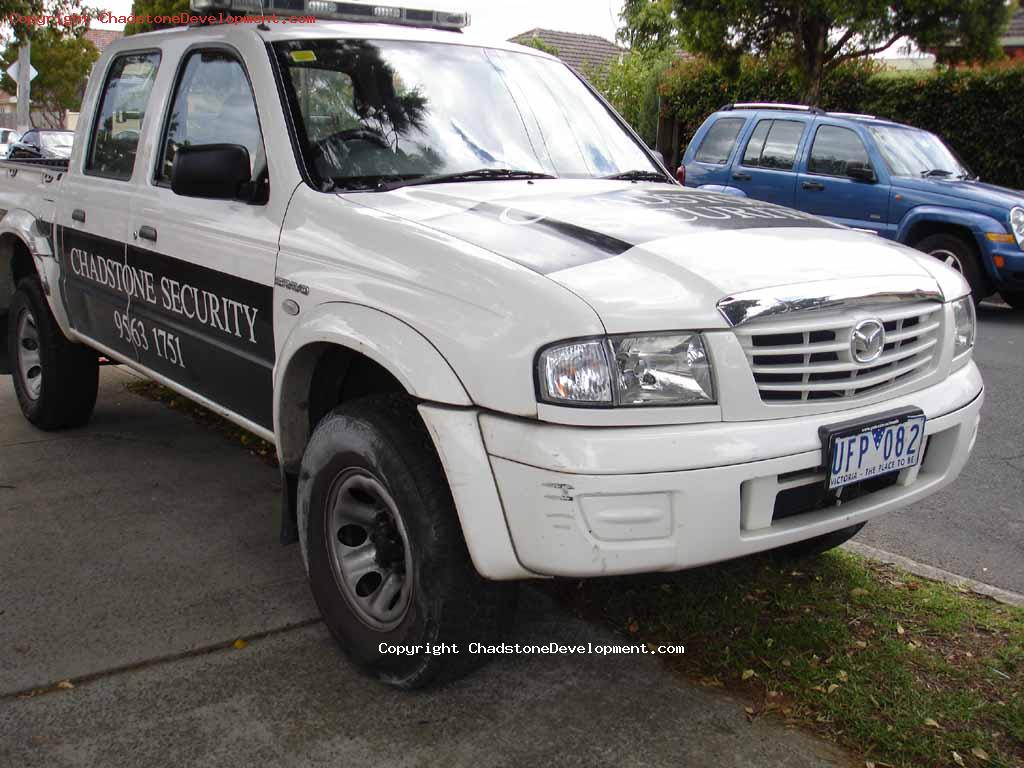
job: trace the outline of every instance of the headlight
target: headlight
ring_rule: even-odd
[[[635,407],[640,406],[674,406],[715,402],[710,366],[701,336],[697,333],[679,332],[667,334],[626,335],[560,344],[543,350],[539,356],[537,370],[541,401],[562,405]]]
[[[1024,208],[1017,207],[1011,210],[1010,217],[1010,225],[1017,242],[1018,246],[1024,248]]]
[[[974,302],[971,295],[953,302],[954,332],[954,359],[970,351],[974,347],[976,336],[976,314]]]

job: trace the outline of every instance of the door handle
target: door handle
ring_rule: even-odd
[[[82,209],[74,209],[72,213],[72,220],[77,222],[84,223],[86,222],[86,212]]]
[[[825,191],[825,184],[818,182],[810,182],[804,181],[801,185],[803,189],[813,191]]]
[[[742,172],[735,172],[732,177],[734,180],[741,181],[749,181],[753,178],[749,174]]]
[[[137,237],[154,242],[157,242],[157,232],[155,228],[149,225],[145,225],[138,228]]]

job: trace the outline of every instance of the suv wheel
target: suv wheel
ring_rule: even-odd
[[[408,689],[443,683],[468,673],[486,661],[486,656],[469,653],[469,642],[499,643],[513,618],[517,585],[486,581],[478,575],[470,559],[447,481],[430,437],[411,398],[389,394],[359,399],[335,409],[319,423],[304,453],[298,487],[299,533],[313,594],[328,627],[338,644],[359,667],[387,684]],[[457,648],[458,654],[429,654],[424,649],[442,644]],[[405,656],[388,652],[387,647],[419,648]]]
[[[12,300],[8,317],[8,348],[11,354],[13,381],[20,407],[26,419],[41,429],[53,430],[84,425],[89,420],[95,405],[98,389],[98,357],[94,350],[81,344],[73,343],[64,336],[52,314],[37,280],[29,278],[20,282]]]
[[[924,238],[916,244],[915,248],[936,258],[962,274],[970,286],[976,302],[991,294],[991,288],[979,262],[976,247],[960,236],[948,234],[936,234]]]

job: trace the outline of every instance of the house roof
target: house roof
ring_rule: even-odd
[[[538,39],[557,49],[559,58],[576,69],[601,68],[615,60],[626,51],[622,48],[600,36],[536,28],[510,38],[510,42],[528,44],[530,40]]]
[[[102,53],[106,47],[120,39],[124,36],[123,30],[89,29],[84,33],[84,38],[93,43],[99,53]]]
[[[1003,39],[1011,38],[1016,39],[1024,39],[1024,8],[1019,8],[1013,15],[1010,22]]]

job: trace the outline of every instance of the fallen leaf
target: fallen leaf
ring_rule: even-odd
[[[767,638],[766,643],[766,648],[770,648],[774,645],[774,641],[775,642],[773,638]]]
[[[875,763],[871,761],[865,761],[865,768],[875,768]]]
[[[952,756],[955,763],[960,766],[965,766],[965,762],[958,752],[952,750]]]
[[[237,650],[242,650],[248,646],[248,641],[241,639],[237,639],[233,644],[233,648]]]
[[[867,589],[858,587],[851,590],[850,595],[852,597],[861,597],[866,596],[869,594]]]
[[[841,687],[837,684],[833,683],[828,686],[826,693],[830,694],[832,693]]]
[[[752,669],[747,669],[742,672],[741,676],[741,680],[747,680],[755,676],[755,671]]]
[[[848,674],[845,670],[841,670],[836,674],[839,681],[844,683],[848,681]]]
[[[868,643],[862,640],[858,640],[854,642],[854,646],[860,649],[865,649],[868,647]]]
[[[905,628],[899,623],[897,623],[897,634],[901,636],[905,634]]]
[[[986,751],[980,748],[976,747],[971,750],[971,751],[974,756],[979,759],[983,761],[989,761],[989,756]]]
[[[745,711],[748,715],[754,715],[754,709],[749,706],[744,707]]]
[[[790,667],[792,662],[788,659],[784,659],[781,663],[783,667]]]
[[[923,722],[925,726],[932,727],[937,729],[941,729],[940,725],[935,719],[931,718],[926,718]]]
[[[73,689],[74,687],[73,683],[69,680],[64,680],[57,683],[56,686],[59,689],[65,689],[63,690]]]

